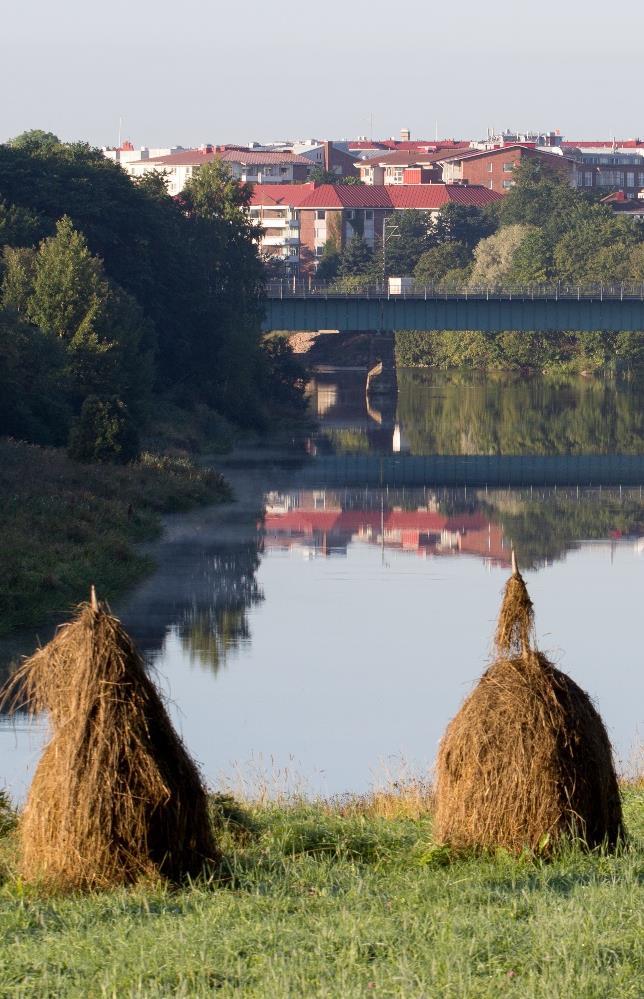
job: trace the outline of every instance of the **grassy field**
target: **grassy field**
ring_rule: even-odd
[[[138,463],[126,466],[80,465],[70,460],[62,450],[33,446],[0,438],[0,529],[2,533],[2,557],[0,561],[0,637],[18,628],[44,624],[52,614],[65,613],[72,604],[87,598],[88,582],[94,582],[103,598],[111,599],[151,567],[133,545],[156,536],[160,530],[160,513],[185,509],[198,503],[214,502],[230,495],[220,475],[199,469],[187,459],[145,454]]]
[[[24,886],[15,876],[13,833],[0,837],[0,996],[185,996],[332,997],[395,996],[452,999],[513,996],[523,999],[640,999],[644,993],[644,790],[625,791],[626,813],[632,844],[618,856],[586,855],[576,849],[550,863],[499,856],[456,860],[432,845],[430,815],[392,800],[337,804],[249,806],[226,824],[222,835],[233,878],[228,886],[197,884],[177,892],[151,885],[81,898],[48,897]]]

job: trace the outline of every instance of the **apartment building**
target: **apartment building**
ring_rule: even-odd
[[[168,192],[173,196],[180,194],[189,179],[195,175],[203,164],[211,162],[216,159],[227,163],[234,178],[244,182],[267,184],[301,183],[307,179],[311,166],[310,161],[291,152],[260,152],[238,147],[205,145],[197,149],[184,150],[161,156],[143,158],[124,163],[124,168],[133,179],[155,170],[166,174]]]
[[[503,196],[514,185],[513,172],[525,158],[538,160],[550,169],[558,173],[574,187],[577,183],[577,168],[574,160],[558,151],[546,151],[525,145],[515,144],[492,149],[468,149],[446,154],[440,157],[443,182],[447,184],[455,183],[481,185]]]
[[[328,241],[332,239],[340,250],[356,235],[361,236],[373,250],[382,239],[385,221],[397,211],[412,210],[434,215],[446,204],[453,203],[482,207],[501,198],[499,194],[479,185],[420,184],[416,185],[319,185],[312,182],[298,185],[255,185],[249,211],[252,219],[263,227],[259,248],[264,256],[283,264],[290,272],[302,274],[313,273]]]

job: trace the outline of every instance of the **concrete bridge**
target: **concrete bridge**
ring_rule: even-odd
[[[285,281],[270,284],[267,289],[264,330],[315,331],[322,329],[363,332],[410,330],[426,331],[448,329],[455,330],[512,331],[644,331],[644,286],[631,287],[621,286],[582,288],[541,288],[500,291],[483,289],[441,294],[430,288],[415,287],[400,294],[391,294],[381,287],[366,288],[356,293],[342,294],[330,288]]]

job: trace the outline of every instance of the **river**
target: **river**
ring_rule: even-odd
[[[165,536],[152,549],[159,568],[115,608],[138,642],[169,701],[172,716],[211,786],[271,793],[291,789],[327,795],[363,791],[392,775],[430,770],[443,729],[488,662],[494,623],[514,544],[534,602],[539,646],[592,695],[604,718],[622,768],[636,767],[644,728],[644,647],[640,617],[644,578],[644,503],[640,486],[499,489],[485,488],[366,488],[356,483],[310,486],[300,463],[335,454],[644,454],[644,382],[440,375],[415,370],[399,372],[399,398],[365,399],[363,371],[320,372],[309,388],[319,429],[292,446],[288,462],[283,448],[238,452],[217,462],[234,486],[238,502],[167,519]],[[43,727],[22,718],[0,721],[0,781],[17,800],[23,798],[43,741]]]

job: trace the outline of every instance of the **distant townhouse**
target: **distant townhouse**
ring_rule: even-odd
[[[469,143],[436,148],[397,150],[359,159],[354,163],[360,178],[367,185],[393,185],[424,184],[443,181],[442,159],[446,154],[469,149]]]
[[[267,184],[301,183],[307,179],[311,166],[310,161],[291,152],[258,152],[239,147],[205,145],[197,149],[185,150],[166,155],[136,160],[123,164],[126,170],[134,179],[154,170],[166,173],[169,194],[176,196],[183,190],[188,180],[195,175],[203,164],[219,160],[227,163],[234,178],[244,182]]]
[[[250,210],[251,217],[262,226],[263,234],[260,240],[260,249],[263,255],[285,265],[290,272],[302,274],[313,273],[328,241],[332,240],[340,251],[355,235],[361,236],[373,250],[382,242],[385,221],[397,211],[412,210],[434,215],[445,205],[452,203],[482,207],[500,199],[500,194],[482,186],[434,184],[404,185],[319,185],[311,182],[299,185],[255,185]]]
[[[558,173],[573,186],[577,185],[577,168],[574,160],[558,151],[547,151],[527,145],[517,144],[491,149],[467,149],[440,156],[443,183],[451,184],[455,183],[481,185],[499,194],[505,195],[514,184],[512,175],[517,166],[525,159],[538,160],[550,169]]]

